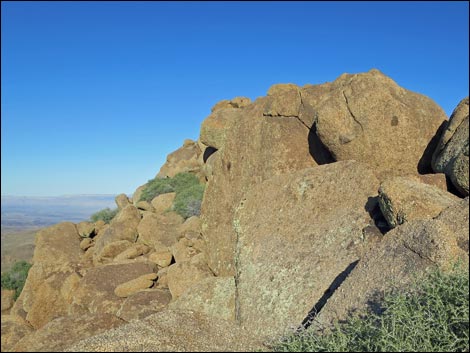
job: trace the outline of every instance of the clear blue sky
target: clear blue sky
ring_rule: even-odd
[[[1,193],[16,195],[108,194],[131,193],[139,186],[155,176],[169,153],[180,147],[185,138],[197,139],[201,122],[210,114],[210,108],[220,100],[242,95],[254,99],[265,94],[273,83],[317,84],[332,81],[344,72],[355,73],[377,68],[406,88],[429,96],[450,115],[459,101],[469,94],[469,2],[135,2],[1,2]]]

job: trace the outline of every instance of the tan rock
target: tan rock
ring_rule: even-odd
[[[209,277],[213,277],[212,273],[206,264],[198,262],[198,258],[196,256],[192,258],[197,258],[193,261],[188,261],[171,265],[168,269],[167,276],[168,286],[173,298],[177,298],[203,279]]]
[[[91,222],[90,222],[82,221],[84,222],[79,222],[77,225],[77,230],[80,237],[85,238],[90,238],[94,236],[95,234],[95,224]]]
[[[164,267],[159,269],[157,274],[158,276],[157,288],[161,288],[168,289],[168,268],[170,267]]]
[[[171,251],[175,260],[176,263],[180,263],[185,261],[189,261],[191,257],[192,257],[198,253],[198,251],[197,250],[193,248],[193,242],[190,240],[186,238],[182,238],[175,244],[171,247]]]
[[[458,197],[435,186],[422,183],[413,178],[403,177],[394,177],[383,182],[379,189],[379,205],[388,223],[392,228],[407,221],[418,219],[435,218],[444,209],[460,200]]]
[[[121,210],[130,205],[132,204],[126,194],[122,193],[115,197],[115,202],[118,207],[119,210]]]
[[[133,259],[139,256],[146,254],[150,251],[149,247],[143,244],[132,244],[131,246],[122,252],[115,256],[113,261],[118,262],[123,260],[132,259]]]
[[[374,69],[366,73],[356,74],[343,74],[328,86],[327,98],[314,107],[316,134],[337,161],[352,159],[368,163],[380,179],[393,175],[408,175],[431,172],[431,155],[437,142],[434,137],[447,118],[442,109],[428,97],[407,90],[397,85],[393,80]]]
[[[192,143],[186,142],[184,146],[173,152],[168,155],[166,162],[161,168],[159,172],[156,177],[160,178],[173,177],[178,173],[187,172],[193,173],[199,176],[201,167],[198,161],[201,150],[196,142],[192,141]]]
[[[219,149],[223,148],[226,139],[226,135],[231,124],[239,120],[239,115],[244,113],[240,109],[230,108],[228,109],[217,109],[202,122],[201,126],[199,139],[203,145]]]
[[[155,248],[160,245],[170,246],[177,242],[179,237],[178,226],[183,223],[183,218],[174,212],[169,212],[162,214],[146,213],[137,228],[139,236],[139,242]]]
[[[21,318],[17,316],[11,315],[1,315],[1,352],[7,352],[12,351],[15,344],[24,337],[32,333],[33,329],[26,321]]]
[[[468,226],[470,221],[469,218],[469,197],[467,196],[466,198],[459,201],[455,204],[453,204],[442,211],[438,217],[439,220],[445,224],[448,229],[452,232],[457,242],[458,246],[468,254],[469,252],[469,233]]]
[[[147,186],[147,184],[145,184],[138,187],[133,194],[132,198],[132,202],[134,206],[139,202],[143,191]]]
[[[458,105],[452,114],[450,120],[442,134],[433,155],[432,165],[435,172],[442,172],[448,175],[454,185],[461,194],[465,196],[469,195],[469,98],[465,97]]]
[[[105,245],[99,255],[94,257],[94,264],[97,265],[110,262],[117,256],[126,250],[132,247],[133,243],[127,240],[119,240],[117,241],[111,242]],[[96,256],[96,251],[95,254]]]
[[[120,309],[116,315],[126,321],[129,321],[137,319],[142,319],[150,315],[165,309],[171,300],[171,294],[168,289],[144,289],[126,298]]]
[[[176,193],[172,192],[173,193],[167,193],[156,196],[151,202],[152,207],[153,205],[154,211],[155,213],[159,213],[161,214],[171,209]]]
[[[273,116],[298,117],[300,112],[301,102],[300,88],[293,84],[276,84],[271,87],[268,91],[267,101],[265,105],[264,115],[269,116]]]
[[[173,257],[172,253],[168,250],[163,251],[159,250],[161,251],[151,253],[148,258],[149,260],[150,261],[156,264],[160,267],[168,267],[171,263]]]
[[[146,289],[152,286],[157,277],[157,273],[151,273],[142,275],[137,278],[121,284],[116,287],[114,291],[114,294],[121,298],[125,298],[130,296],[140,291],[141,290]]]
[[[60,290],[65,279],[71,274],[78,270],[80,266],[82,251],[79,246],[81,237],[80,239],[75,225],[70,222],[64,222],[53,226],[43,229],[36,234],[35,246],[35,250],[33,258],[33,265],[29,271],[25,284],[19,298],[13,307],[12,312],[27,319],[36,329],[58,316],[68,313],[68,304],[60,294]]]
[[[414,176],[416,179],[423,183],[430,185],[435,186],[441,189],[441,190],[448,191],[447,182],[447,181],[446,177],[444,173],[438,173],[434,174],[426,174]]]
[[[98,221],[94,223],[95,233],[95,239],[97,235],[101,234],[104,229],[110,225],[106,224],[103,220],[98,220]]]
[[[14,351],[21,352],[62,352],[66,347],[86,338],[102,333],[112,328],[116,328],[125,322],[115,316],[107,314],[88,314],[80,316],[69,316],[57,318],[38,330],[20,340],[14,347]]]
[[[84,250],[85,251],[91,247],[93,244],[94,246],[93,240],[90,238],[84,238],[80,243],[80,249]]]
[[[266,104],[277,96],[272,96],[265,98],[261,98],[243,109],[243,113],[227,122],[224,146],[214,154],[215,158],[212,165],[212,175],[208,180],[201,209],[202,233],[208,248],[208,259],[211,270],[218,276],[235,276],[235,268],[233,256],[235,248],[236,236],[232,226],[233,216],[236,207],[250,188],[254,185],[273,176],[315,166],[318,153],[323,152],[320,147],[309,146],[310,128],[303,123],[298,117],[266,116],[264,114]]]
[[[141,220],[141,216],[137,208],[133,205],[129,205],[123,209],[114,217],[109,226],[95,241],[94,253],[96,258],[104,257],[103,256],[102,252],[106,245],[110,243],[122,240],[126,240],[132,243],[136,241],[138,235],[137,228]]]
[[[241,328],[232,322],[208,316],[192,311],[184,311],[164,310],[142,320],[138,320],[81,341],[69,347],[64,351],[78,352],[101,351],[120,351],[124,348],[129,351],[154,351],[169,352],[178,351],[182,352],[189,351],[211,352],[216,351],[222,352],[227,351],[237,352],[266,350],[259,339],[250,332]]]
[[[118,297],[114,294],[115,288],[122,284],[137,278],[142,275],[154,272],[155,268],[155,264],[140,262],[134,262],[125,264],[110,264],[93,268],[88,270],[81,280],[78,287],[73,296],[73,303],[78,306],[85,308],[92,313],[104,313],[115,314],[120,308],[125,299]]]
[[[267,180],[250,189],[239,206],[234,218],[233,225],[239,235],[234,259],[237,266],[237,320],[248,329],[270,338],[282,336],[287,328],[298,326],[328,289],[333,281],[352,263],[358,260],[368,244],[364,239],[363,229],[369,226],[374,205],[370,201],[376,194],[379,182],[367,165],[354,161],[345,161],[315,167],[277,176]]]
[[[147,201],[139,201],[138,203],[137,201],[136,207],[141,210],[146,211],[153,212],[155,211],[152,205]]]
[[[184,292],[180,297],[169,305],[169,309],[178,310],[191,310],[203,313],[207,315],[227,320],[235,320],[235,281],[233,277],[208,277],[203,279],[189,290]]]
[[[221,109],[234,108],[243,108],[251,104],[251,99],[246,97],[236,97],[231,100],[223,100],[217,103],[211,108],[211,112],[214,112]]]
[[[404,289],[416,278],[422,278],[428,270],[434,269],[438,266],[444,269],[448,268],[460,258],[468,268],[468,254],[458,246],[456,239],[461,237],[453,231],[447,220],[440,216],[435,219],[415,220],[405,223],[388,232],[378,246],[370,249],[328,301],[316,318],[316,325],[325,327],[332,324],[336,320],[343,320],[349,318],[352,310],[359,313],[368,309],[377,310],[379,304],[383,298],[383,294],[393,288]],[[465,231],[461,228],[468,240],[468,222]],[[453,218],[453,222],[461,223],[461,219]],[[467,221],[468,219],[468,200],[467,202]]]
[[[180,237],[185,237],[188,239],[195,239],[200,238],[202,234],[200,233],[202,232],[201,227],[201,222],[200,218],[196,216],[193,216],[189,218],[185,220],[185,221],[179,228]]]
[[[3,289],[2,287],[1,292],[1,311],[2,315],[7,314],[7,313],[13,306],[15,301],[14,298],[15,294],[15,290]]]
[[[27,309],[27,314],[26,319],[35,329],[39,329],[55,318],[62,316],[66,316],[69,312],[70,303],[62,296],[61,291],[65,281],[71,274],[70,272],[63,273],[57,272],[50,276],[36,287],[34,293],[31,294],[30,303],[31,303]]]

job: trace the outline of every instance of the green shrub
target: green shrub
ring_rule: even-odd
[[[419,283],[415,283],[408,291],[392,292],[386,294],[383,304],[384,312],[380,315],[372,313],[362,317],[354,316],[346,323],[337,324],[330,334],[319,335],[307,329],[300,334],[290,336],[274,347],[275,351],[292,352],[412,352],[469,352],[469,272],[458,267],[449,273],[435,271]]]
[[[173,207],[174,211],[181,215],[182,217],[186,219],[192,216],[198,216],[200,213],[201,205],[205,187],[203,184],[196,184],[198,185],[193,185],[176,193],[175,199],[173,203]]]
[[[32,265],[24,261],[17,261],[9,271],[1,275],[1,287],[7,289],[11,289],[15,290],[14,300],[16,300],[19,296],[24,286],[28,273],[28,272]]]
[[[186,219],[192,216],[200,214],[201,203],[204,192],[204,185],[200,183],[198,178],[194,174],[188,173],[178,173],[172,178],[157,178],[150,180],[145,188],[142,192],[140,199],[149,202],[158,195],[171,192],[175,192],[176,194],[172,209]]]
[[[102,219],[105,223],[109,223],[115,216],[118,212],[118,208],[113,209],[107,208],[104,209],[99,211],[93,214],[90,218],[92,222],[96,222]]]
[[[157,196],[161,194],[173,192],[175,191],[174,187],[170,178],[155,178],[148,181],[145,188],[143,190],[139,201],[146,201],[150,202]]]

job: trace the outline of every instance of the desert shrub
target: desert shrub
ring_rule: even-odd
[[[116,208],[114,209],[106,208],[104,209],[99,211],[93,214],[90,218],[92,222],[96,222],[100,220],[102,220],[106,223],[108,223],[115,217],[119,210]]]
[[[386,294],[382,304],[384,310],[380,315],[372,313],[362,317],[354,316],[345,323],[337,324],[329,334],[322,335],[306,330],[301,333],[285,338],[274,347],[275,351],[292,352],[421,352],[469,352],[469,272],[458,267],[449,273],[435,271],[422,281],[416,283],[407,291],[397,291]]]
[[[1,274],[1,286],[2,288],[15,290],[14,300],[16,300],[19,296],[24,286],[28,273],[28,272],[32,265],[23,260],[15,263],[11,269],[7,272]]]
[[[173,205],[173,210],[182,216],[182,217],[186,219],[192,216],[198,216],[200,213],[201,205],[204,192],[205,186],[198,181],[198,184],[192,185],[187,188],[177,191]]]
[[[139,201],[146,201],[150,202],[157,196],[161,194],[173,192],[176,190],[172,184],[172,179],[168,178],[155,178],[148,181],[145,188],[143,190]]]

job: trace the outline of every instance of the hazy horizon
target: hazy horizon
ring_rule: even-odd
[[[436,2],[299,2],[295,1],[257,2],[139,2],[127,1],[93,2],[1,1],[1,194],[44,197],[66,195],[131,193],[158,173],[168,154],[182,146],[184,139],[198,139],[200,125],[217,102],[239,96],[248,97],[253,100],[266,94],[271,85],[279,83],[320,84],[333,81],[344,73],[358,73],[378,69],[406,89],[428,96],[450,115],[461,99],[468,96],[469,76],[469,2],[440,1]]]

